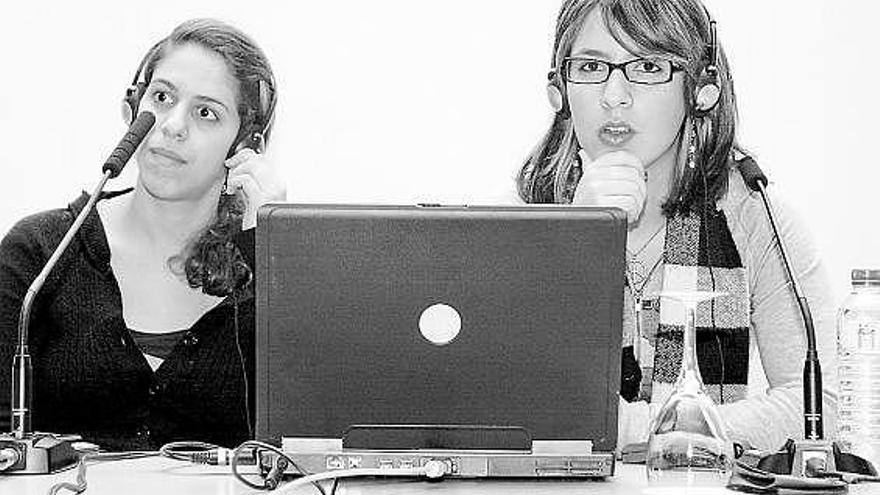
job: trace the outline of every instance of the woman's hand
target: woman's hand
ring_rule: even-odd
[[[286,184],[273,163],[251,149],[246,147],[225,161],[228,172],[227,186],[232,191],[241,191],[245,202],[245,209],[242,221],[242,229],[249,229],[256,226],[257,211],[264,203],[286,201]]]
[[[629,224],[636,223],[645,207],[647,190],[643,164],[634,154],[624,151],[615,151],[602,155],[594,161],[581,149],[582,176],[575,191],[572,204],[591,206],[611,206],[623,209],[627,214]]]

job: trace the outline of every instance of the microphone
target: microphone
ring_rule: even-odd
[[[145,111],[140,114],[131,125],[128,131],[103,165],[102,172],[110,172],[110,178],[116,178],[130,159],[134,152],[155,123],[155,117],[153,113]]]
[[[842,466],[857,473],[868,475],[877,475],[869,463],[851,454],[841,452],[829,441],[824,440],[822,404],[822,378],[816,343],[815,329],[808,303],[801,289],[799,281],[791,267],[790,258],[777,226],[774,210],[765,189],[768,180],[755,161],[748,155],[736,162],[745,183],[752,190],[760,194],[791,285],[801,313],[805,328],[807,345],[803,376],[804,440],[789,440],[780,452],[766,456],[759,461],[758,468],[777,474],[788,474],[801,477],[814,477],[820,474],[815,467],[821,465],[827,472],[836,472],[837,467]]]
[[[763,194],[762,189],[768,185],[768,180],[755,161],[750,156],[746,156],[737,162],[739,169],[744,181],[749,188],[756,192]]]
[[[28,347],[28,332],[32,307],[35,297],[99,198],[108,179],[118,175],[133,153],[155,123],[155,116],[149,112],[143,112],[138,116],[102,168],[103,175],[88,201],[46,263],[29,287],[23,298],[18,323],[18,343],[13,360],[12,375],[12,397],[11,406],[12,430],[10,434],[0,436],[0,473],[19,473],[42,474],[54,472],[76,462],[75,452],[66,439],[52,434],[35,434],[31,432],[32,398],[32,365]],[[13,450],[17,452],[17,456],[12,455]]]
[[[747,156],[738,162],[739,169],[747,186],[761,195],[769,221],[781,255],[786,273],[791,283],[805,326],[807,341],[807,347],[803,375],[804,425],[805,439],[812,440],[822,440],[824,436],[822,408],[822,380],[821,369],[818,357],[814,325],[808,303],[800,287],[799,281],[793,272],[787,250],[782,238],[779,233],[773,209],[765,190],[768,180],[755,161],[751,157]]]

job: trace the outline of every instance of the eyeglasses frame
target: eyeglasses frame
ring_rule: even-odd
[[[627,81],[632,84],[644,85],[648,86],[664,84],[671,82],[676,72],[684,71],[684,67],[679,65],[674,62],[665,60],[670,63],[671,69],[668,77],[665,81],[651,82],[632,81],[624,68],[631,63],[652,59],[646,58],[636,58],[620,63],[615,63],[598,59],[594,57],[576,56],[570,56],[563,58],[561,67],[558,70],[560,78],[564,81],[573,84],[604,84],[609,80],[613,72],[619,69]],[[566,67],[571,61],[586,60],[600,62],[610,67],[604,80],[595,82],[573,81],[568,78]]]

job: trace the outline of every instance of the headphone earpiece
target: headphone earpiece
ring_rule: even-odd
[[[566,93],[557,75],[556,71],[549,71],[548,76],[547,95],[549,103],[556,113],[563,118],[570,118],[570,110]]]
[[[245,148],[251,149],[259,154],[264,154],[266,147],[266,139],[274,123],[274,115],[276,100],[274,89],[274,79],[269,83],[261,79],[256,81],[256,87],[257,95],[259,99],[260,109],[254,121],[250,123],[248,130],[240,135],[243,136],[230,148],[227,159]]]
[[[558,113],[563,111],[565,104],[564,97],[561,92],[559,88],[555,85],[551,83],[547,85],[547,94],[550,104],[554,111]]]
[[[694,106],[699,116],[711,111],[718,104],[721,94],[721,88],[718,81],[718,71],[717,67],[718,57],[718,47],[716,27],[716,22],[711,16],[708,10],[704,7],[709,27],[709,47],[708,62],[706,66],[702,71],[698,79],[697,89],[695,91]]]
[[[139,104],[146,90],[146,83],[142,82],[138,82],[127,87],[122,103],[122,116],[126,124],[130,125],[133,121],[138,112]]]
[[[711,110],[716,106],[720,99],[721,91],[718,85],[714,81],[701,86],[696,92],[695,105],[696,110],[701,113],[709,112]]]
[[[124,93],[122,104],[122,113],[123,119],[127,125],[131,125],[138,114],[139,104],[147,89],[147,83],[140,80],[141,75],[147,65],[157,53],[165,40],[161,40],[151,47],[141,60],[133,77],[131,83]]]
[[[249,133],[243,138],[235,144],[233,145],[228,154],[227,159],[244,149],[250,149],[254,151],[258,154],[263,154],[265,151],[265,138],[262,132],[258,131],[254,131]]]
[[[259,154],[263,154],[265,150],[265,139],[264,135],[260,132],[253,132],[250,137],[251,147],[255,152]]]

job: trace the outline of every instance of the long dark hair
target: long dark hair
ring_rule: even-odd
[[[191,19],[177,26],[169,36],[157,44],[144,68],[144,80],[149,83],[157,65],[171,49],[188,44],[197,44],[222,57],[239,86],[237,103],[241,126],[228,154],[233,154],[237,145],[250,139],[253,132],[260,132],[264,143],[268,139],[271,128],[276,90],[272,70],[264,53],[249,36],[232,26],[213,19]],[[169,260],[171,265],[184,272],[190,287],[201,288],[205,294],[217,296],[226,296],[247,286],[252,278],[252,272],[232,239],[242,230],[244,202],[238,194],[230,195],[222,194],[218,203],[216,219],[188,246],[184,253]]]
[[[708,13],[699,0],[565,0],[558,14],[552,62],[551,83],[565,92],[565,83],[559,71],[564,58],[569,55],[587,16],[597,9],[608,30],[618,43],[632,52],[646,51],[668,55],[680,61],[685,69],[684,92],[687,118],[696,130],[696,167],[695,171],[679,170],[663,209],[667,215],[688,211],[705,199],[714,202],[726,191],[731,151],[738,148],[735,139],[737,115],[733,83],[726,58],[719,44],[717,51],[717,83],[721,90],[721,97],[717,105],[706,114],[697,113],[695,102],[695,89],[701,85],[705,67],[710,63],[711,39]],[[571,117],[557,112],[550,128],[526,160],[517,177],[519,196],[528,203],[570,203],[580,174],[580,168],[574,166],[579,148]],[[688,132],[687,125],[683,125],[679,135],[680,141]]]

